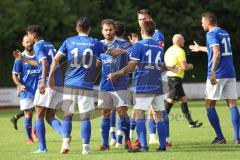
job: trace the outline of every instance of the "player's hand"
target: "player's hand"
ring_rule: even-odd
[[[14,52],[13,50],[13,55],[15,59],[22,60],[22,56],[20,51],[19,50],[15,50]]]
[[[114,49],[112,50],[108,50],[107,53],[113,56],[115,56],[128,52],[126,50],[120,49]]]
[[[20,97],[20,93],[19,89],[17,89],[16,96],[19,97]]]
[[[25,92],[26,90],[25,86],[23,85],[19,85],[18,88],[20,92]]]
[[[133,33],[129,36],[128,37],[128,38],[130,42],[132,45],[136,43],[138,40],[139,42],[139,38],[137,34]]]
[[[215,71],[211,71],[210,80],[210,81],[212,85],[216,85],[217,83],[216,79],[216,75]]]
[[[200,48],[199,44],[198,43],[194,41],[194,45],[189,45],[189,49],[193,52],[197,52],[201,51]]]
[[[43,82],[41,82],[39,86],[39,92],[42,94],[46,93],[45,92],[45,83]]]
[[[194,69],[193,64],[189,63],[188,66],[189,64],[189,69],[193,69],[193,67]]]
[[[55,80],[54,79],[50,77],[48,82],[48,86],[52,89],[54,88],[55,84]]]
[[[112,81],[113,81],[117,80],[119,76],[117,72],[113,73],[111,73],[107,75],[107,80]]]

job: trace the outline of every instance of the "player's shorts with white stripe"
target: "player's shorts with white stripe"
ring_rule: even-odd
[[[107,109],[111,109],[123,106],[127,106],[126,107],[130,106],[131,102],[131,94],[129,90],[121,90],[117,91],[99,91],[98,96],[98,107],[101,108]]]
[[[211,80],[207,80],[206,84],[205,95],[205,99],[215,100],[226,99],[237,99],[238,97],[237,91],[236,86],[237,88],[236,82],[236,78],[225,78],[221,79],[216,79],[217,83],[216,85],[212,85],[210,81]]]
[[[25,110],[30,109],[34,107],[33,99],[20,99],[20,110]]]
[[[79,112],[77,113],[83,114],[81,113],[86,113],[94,110],[94,94],[93,90],[77,89],[68,88],[64,88],[63,100],[63,104],[62,109],[65,113],[69,114],[73,114],[76,108],[78,107]]]
[[[55,109],[59,108],[61,106],[62,98],[63,100],[62,92],[57,89],[52,89],[48,87],[45,88],[45,93],[43,94],[40,93],[39,89],[37,89],[35,95],[34,100],[34,104],[35,106],[39,106],[48,108]]]
[[[134,94],[135,104],[133,108],[135,109],[144,110],[148,110],[150,106],[155,111],[163,111],[165,110],[164,101],[164,95],[154,94]]]

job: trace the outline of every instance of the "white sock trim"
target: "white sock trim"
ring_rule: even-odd
[[[116,128],[114,127],[110,127],[110,132],[115,132],[116,130]]]
[[[123,136],[124,134],[124,132],[120,130],[118,130],[117,133],[118,136]]]

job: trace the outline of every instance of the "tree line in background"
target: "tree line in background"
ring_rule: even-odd
[[[238,69],[240,65],[239,61],[240,31],[240,13],[239,9],[240,5],[240,0],[233,0],[229,1],[223,0],[180,0],[149,0],[145,1],[139,0],[56,0],[1,0],[0,5],[0,86],[12,86],[11,73],[13,62],[12,51],[15,49],[23,49],[21,45],[23,35],[25,34],[26,27],[31,24],[38,24],[44,28],[44,39],[49,41],[54,44],[57,50],[65,38],[76,35],[75,26],[75,22],[79,16],[86,16],[90,18],[92,23],[92,30],[90,35],[100,39],[102,38],[100,24],[101,20],[107,18],[124,21],[126,25],[126,32],[125,39],[129,33],[136,33],[140,34],[136,13],[139,9],[148,8],[152,13],[158,29],[162,31],[165,36],[165,50],[171,45],[171,39],[174,33],[181,33],[185,36],[186,44],[185,49],[187,53],[187,60],[194,65],[195,69],[188,74],[186,74],[185,81],[194,82],[205,81],[207,68],[207,54],[195,54],[191,53],[187,46],[195,40],[200,44],[205,44],[205,33],[201,27],[201,13],[209,10],[217,14],[219,25],[228,31],[230,35],[233,52],[234,62],[237,73],[239,73]],[[192,75],[196,75],[194,79]]]

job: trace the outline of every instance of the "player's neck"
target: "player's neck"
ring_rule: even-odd
[[[81,36],[88,36],[88,34],[87,33],[79,32],[78,31],[78,35]]]
[[[213,30],[213,29],[219,27],[216,25],[212,26],[209,26],[208,30],[210,31]]]
[[[149,39],[153,37],[151,36],[147,36],[149,35],[142,34],[142,39]]]
[[[104,40],[106,44],[110,44],[114,41],[116,37],[111,38],[113,39],[106,39]]]

